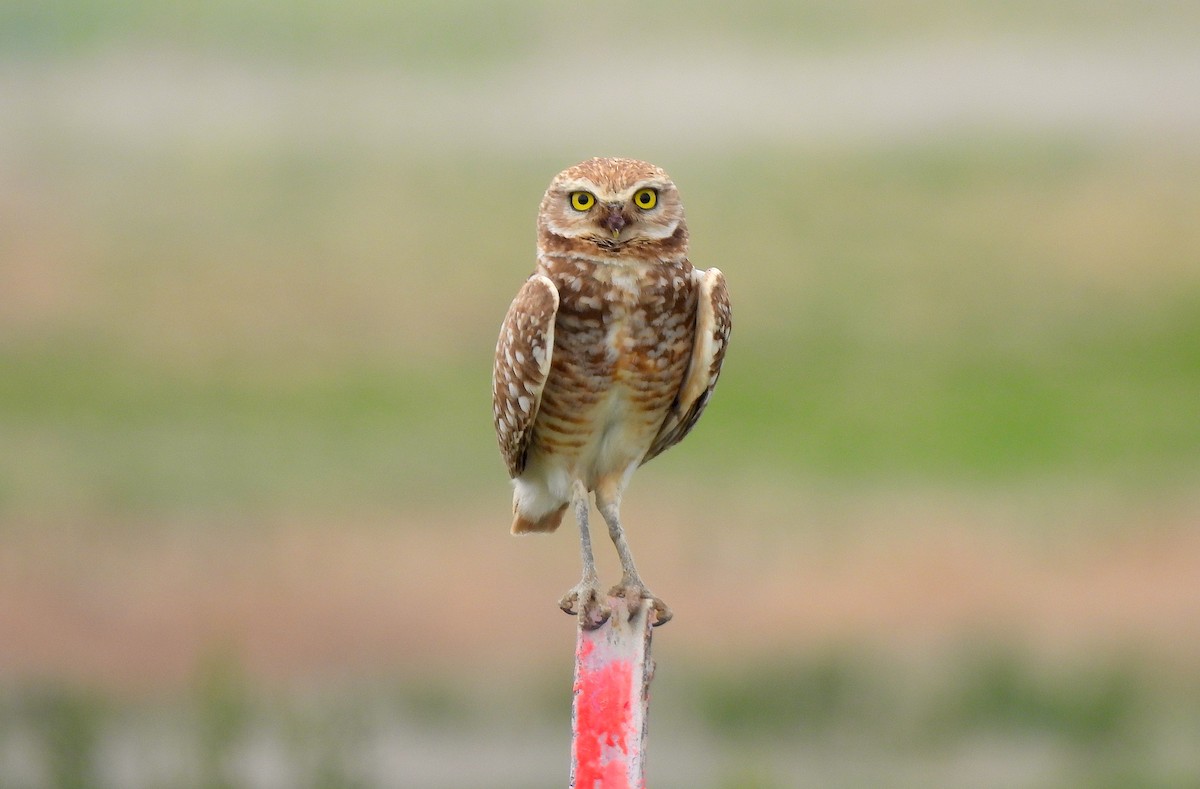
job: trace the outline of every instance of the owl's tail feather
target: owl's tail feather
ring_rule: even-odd
[[[568,505],[564,504],[557,509],[536,520],[531,520],[522,515],[519,511],[514,513],[514,518],[511,529],[511,534],[536,533],[547,533],[555,531],[560,525]]]

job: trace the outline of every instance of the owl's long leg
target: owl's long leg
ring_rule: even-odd
[[[592,550],[588,524],[589,508],[588,492],[585,485],[577,479],[572,486],[572,503],[579,526],[583,571],[581,581],[564,595],[559,604],[560,608],[568,614],[578,615],[582,626],[587,629],[599,628],[611,616],[611,611],[600,596],[599,581]]]
[[[636,567],[620,521],[619,509],[621,492],[602,486],[597,488],[597,506],[608,527],[609,534],[616,548],[622,567],[623,572],[621,581],[609,591],[609,596],[622,597],[628,600],[646,599],[650,601],[655,613],[655,627],[664,624],[672,618],[673,614],[662,600],[650,592],[641,579]]]

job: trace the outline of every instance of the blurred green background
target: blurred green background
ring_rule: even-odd
[[[510,538],[508,488],[491,431],[488,378],[497,325],[533,262],[534,218],[543,188],[559,169],[591,155],[630,155],[664,165],[680,186],[691,224],[693,262],[725,271],[734,300],[736,335],[715,400],[689,441],[641,471],[626,496],[626,524],[644,576],[677,614],[657,636],[648,779],[654,787],[1191,787],[1200,783],[1200,159],[1200,5],[1169,2],[825,2],[564,4],[551,2],[63,2],[0,4],[0,787],[552,787],[566,782],[573,626],[553,605],[579,574],[574,526],[550,538]],[[615,559],[600,545],[602,572],[615,581]]]

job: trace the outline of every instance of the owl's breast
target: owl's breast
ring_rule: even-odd
[[[551,369],[535,426],[534,443],[549,451],[572,455],[586,466],[599,470],[621,468],[641,457],[650,446],[680,388],[691,355],[697,298],[690,277],[676,270],[626,271],[608,266],[587,276],[563,276],[556,282],[560,296]]]

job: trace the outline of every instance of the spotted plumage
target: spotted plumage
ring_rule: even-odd
[[[688,232],[676,186],[663,170],[647,163],[629,159],[590,159],[560,173],[550,184],[539,210],[537,267],[512,303],[499,334],[493,378],[494,419],[501,451],[514,484],[513,533],[554,531],[572,501],[580,524],[585,578],[561,603],[593,625],[607,616],[598,592],[587,524],[588,493],[592,492],[622,561],[623,579],[610,593],[652,599],[660,624],[671,616],[665,606],[645,589],[635,568],[619,519],[620,498],[635,468],[682,440],[697,422],[717,382],[730,333],[731,316],[724,278],[719,269],[695,270],[687,259]]]

